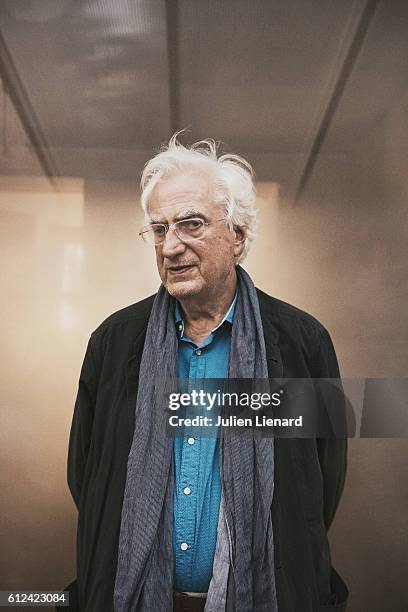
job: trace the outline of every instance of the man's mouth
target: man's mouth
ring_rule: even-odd
[[[180,275],[196,266],[194,265],[196,264],[192,264],[186,265],[188,264],[184,265],[177,265],[169,266],[167,269],[168,273],[169,272],[173,275]]]

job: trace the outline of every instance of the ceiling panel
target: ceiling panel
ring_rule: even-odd
[[[328,83],[334,69],[345,33],[350,26],[350,16],[361,2],[328,0],[324,1],[296,0],[289,2],[275,2],[236,0],[200,2],[181,0],[179,12],[180,100],[180,116],[182,124],[191,124],[200,135],[207,134],[224,140],[240,148],[250,145],[259,151],[275,150],[282,153],[301,150],[307,141],[312,127],[320,112]]]
[[[162,140],[169,130],[169,114],[166,29],[164,14],[164,1],[132,0],[99,0],[84,2],[70,0],[26,2],[6,0],[0,4],[1,31],[50,147],[64,148],[129,147],[150,148]]]
[[[144,161],[176,129],[191,128],[186,141],[210,136],[225,143],[224,148],[245,154],[253,163],[259,179],[279,181],[287,193],[294,193],[304,172],[365,8],[370,5],[377,8],[338,100],[323,147],[347,152],[358,130],[370,130],[404,88],[407,80],[408,45],[407,2],[402,0],[377,1],[371,0],[180,0],[4,0],[0,5],[0,30],[59,173],[83,176],[137,176]],[[314,172],[320,159],[316,155]]]
[[[406,175],[407,159],[400,154],[389,160],[396,148],[405,152],[408,141],[408,2],[401,0],[390,0],[379,5],[334,116],[303,195],[305,201],[323,203],[331,199],[343,208],[347,207],[352,195],[358,194],[362,207],[369,197],[372,206],[377,199],[383,207],[388,199],[384,192]],[[391,132],[389,125],[394,122]]]
[[[396,102],[406,95],[408,88],[408,2],[404,0],[389,0],[380,3],[365,37],[364,43],[357,58],[330,129],[326,145],[329,150],[346,151],[354,147],[357,141],[362,138],[370,131],[391,111]]]

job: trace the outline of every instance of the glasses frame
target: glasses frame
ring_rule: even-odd
[[[202,236],[198,238],[193,237],[186,240],[180,236],[177,230],[178,225],[187,221],[194,221],[198,220],[203,223],[204,226],[209,226],[213,224],[227,219],[227,217],[211,221],[205,221],[200,217],[187,217],[189,218],[179,220],[173,223],[169,224],[164,222],[150,223],[149,225],[143,226],[139,232],[139,235],[142,239],[144,243],[149,246],[158,246],[164,243],[166,239],[168,232],[170,228],[174,228],[175,233],[178,239],[182,242],[188,244],[190,241],[199,240],[203,237]],[[163,226],[165,229],[165,233],[162,241],[157,243],[158,242],[148,242],[143,238],[143,234],[149,232],[152,228],[152,226]]]

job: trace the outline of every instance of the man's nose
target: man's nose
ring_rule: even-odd
[[[184,252],[186,247],[185,243],[183,243],[177,235],[174,228],[170,228],[166,234],[165,239],[161,246],[162,246],[162,253],[164,257],[171,258]]]

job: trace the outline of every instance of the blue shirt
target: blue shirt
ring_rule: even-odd
[[[176,436],[174,442],[175,481],[173,542],[175,558],[175,573],[174,588],[180,591],[207,593],[211,577],[217,537],[218,519],[221,495],[221,483],[219,459],[219,440],[215,434],[211,437],[199,437],[195,428],[192,436],[187,434]],[[184,326],[180,305],[176,302],[175,317],[178,339],[178,378],[182,380],[198,380],[206,378],[227,378],[232,326],[236,300],[236,296],[221,324],[214,329],[203,343],[198,346],[184,334]]]

